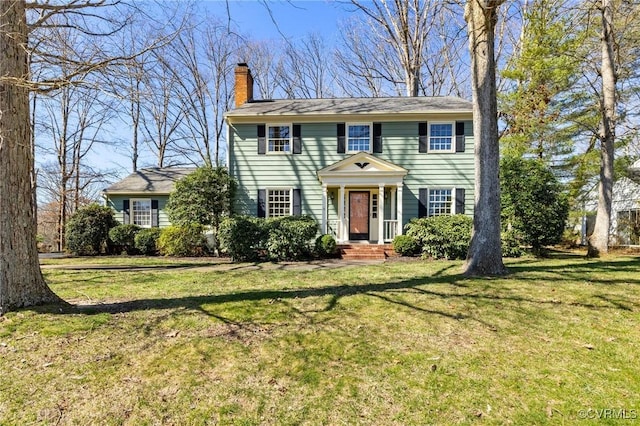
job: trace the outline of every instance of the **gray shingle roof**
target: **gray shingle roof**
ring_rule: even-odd
[[[452,96],[447,97],[405,97],[383,98],[348,98],[314,99],[269,100],[248,102],[225,114],[228,118],[239,117],[269,115],[273,116],[284,115],[323,115],[356,114],[422,114],[438,112],[472,112],[472,103],[464,99]]]
[[[189,174],[196,169],[192,167],[168,167],[164,168],[145,168],[131,174],[120,181],[113,184],[104,190],[105,193],[150,193],[169,194],[174,188],[175,182]]]

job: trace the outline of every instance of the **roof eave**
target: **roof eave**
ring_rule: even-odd
[[[170,195],[172,191],[166,192],[168,191],[139,191],[123,190],[119,190],[111,191],[106,189],[101,192],[106,195]]]
[[[443,110],[428,110],[417,112],[404,113],[398,112],[375,112],[353,113],[302,113],[298,112],[284,113],[242,112],[232,111],[225,114],[225,118],[228,123],[233,124],[254,123],[258,117],[265,120],[292,121],[322,121],[326,122],[345,121],[353,121],[366,119],[368,121],[424,121],[426,116],[436,116],[440,118],[448,118],[452,119],[461,117],[465,118],[472,119],[473,115],[472,110],[465,109],[453,110]]]

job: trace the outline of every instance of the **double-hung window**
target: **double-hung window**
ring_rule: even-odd
[[[361,152],[359,151],[371,152],[371,125],[369,124],[354,123],[354,124],[347,124],[347,151],[350,152]]]
[[[429,189],[428,210],[428,216],[448,215],[452,214],[452,189]]]
[[[429,151],[453,152],[455,150],[454,137],[454,123],[450,122],[448,123],[429,123],[429,132],[428,141]]]
[[[267,189],[267,207],[266,209],[268,217],[273,217],[290,216],[292,213],[292,200],[291,189],[287,188],[288,189]]]
[[[141,227],[152,227],[152,207],[150,199],[132,199],[131,202],[131,215],[132,219],[131,223],[137,225]]]
[[[267,141],[268,153],[283,153],[290,154],[292,145],[291,140],[291,125],[269,125],[268,130]]]

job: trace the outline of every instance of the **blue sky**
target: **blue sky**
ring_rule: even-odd
[[[245,1],[228,1],[232,22],[243,32],[255,39],[282,39],[280,32],[293,41],[310,33],[317,33],[325,35],[329,42],[337,34],[338,23],[350,15],[345,4],[334,1],[296,1],[270,0],[266,2],[271,12],[272,18],[263,2],[247,0]],[[219,17],[227,17],[226,2],[218,0],[206,2],[206,7]]]

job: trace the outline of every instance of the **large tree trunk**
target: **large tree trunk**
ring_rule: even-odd
[[[34,210],[32,191],[33,160],[30,139],[29,91],[25,83],[28,76],[26,37],[27,31],[24,1],[0,1],[0,315],[14,308],[57,301],[61,300],[47,287],[40,270],[36,245],[36,221]]]
[[[494,49],[495,27],[497,20],[497,10],[502,1],[498,0],[468,0],[465,9],[465,19],[468,25],[472,63],[472,80],[475,147],[475,204],[472,237],[464,269],[466,275],[501,275],[507,272],[502,260],[500,226],[499,147],[497,125],[497,108]]]
[[[603,31],[601,44],[602,50],[602,60],[601,67],[602,87],[601,110],[602,117],[600,127],[601,157],[598,205],[594,230],[588,241],[588,256],[595,257],[602,253],[607,253],[609,240],[611,217],[611,210],[614,174],[614,157],[616,90],[615,45],[613,29],[613,6],[611,0],[602,0],[601,10]]]

